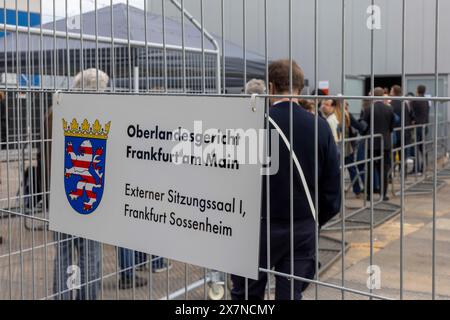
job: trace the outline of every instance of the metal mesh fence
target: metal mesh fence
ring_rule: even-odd
[[[165,6],[170,2],[162,0],[162,42],[139,41],[115,36],[113,30],[114,20],[110,9],[110,36],[99,36],[98,27],[102,20],[94,18],[94,32],[84,33],[82,25],[78,34],[65,28],[56,30],[56,17],[54,27],[24,26],[4,23],[0,25],[0,72],[3,82],[0,90],[4,93],[0,113],[0,299],[229,299],[231,286],[228,275],[186,264],[49,231],[48,222],[49,169],[48,162],[51,141],[48,117],[51,109],[53,92],[72,91],[73,77],[84,69],[95,68],[105,71],[111,78],[105,94],[188,94],[226,95],[227,86],[224,0],[220,1],[222,40],[220,47],[204,27],[204,0],[199,0],[201,16],[200,23],[184,10],[184,2],[171,1],[180,11],[180,45],[167,44],[165,33]],[[447,234],[445,205],[449,169],[448,164],[449,132],[448,109],[450,98],[437,90],[441,73],[439,67],[440,16],[439,5],[443,0],[435,0],[435,6],[435,96],[419,99],[403,95],[396,98],[402,102],[402,119],[392,138],[399,137],[390,153],[392,164],[388,177],[389,203],[364,189],[360,198],[354,197],[352,188],[356,181],[363,182],[370,172],[370,184],[375,185],[374,170],[375,162],[384,162],[384,154],[376,155],[372,153],[378,137],[373,130],[367,135],[351,139],[345,138],[341,144],[341,186],[343,191],[341,212],[316,235],[316,277],[312,280],[276,271],[269,266],[259,270],[270,275],[265,297],[274,298],[275,276],[312,283],[304,294],[307,299],[341,299],[449,298],[449,292],[445,243]],[[404,117],[406,105],[413,100],[426,100],[431,106],[430,122],[426,124],[406,126]],[[314,29],[314,80],[318,87],[319,57],[319,0],[314,0],[312,14]],[[76,262],[83,270],[82,288],[77,292],[68,289],[61,277]],[[345,34],[349,31],[345,23],[349,8],[346,0],[341,0],[342,30],[342,92],[345,92],[346,72]],[[291,93],[283,97],[309,99],[315,103],[316,115],[321,100],[329,98],[357,101],[368,100],[373,107],[375,96],[296,96]],[[380,265],[383,271],[383,280],[390,284],[384,289],[374,289],[365,283],[371,276],[366,267]],[[268,0],[260,1],[264,17],[264,67],[267,73],[260,76],[268,83]],[[402,0],[399,20],[402,25],[402,83],[406,84],[405,53],[405,22],[409,1]],[[242,88],[247,80],[246,24],[249,16],[243,1]],[[201,35],[200,46],[193,48],[185,45],[185,25],[189,20]],[[290,46],[285,56],[293,61],[293,1],[289,0],[287,41]],[[375,87],[374,33],[371,29],[371,70],[369,78],[371,93]],[[354,145],[363,152],[347,164],[343,154],[346,143]],[[417,288],[411,284],[415,275],[426,275],[428,280]],[[77,0],[75,5],[82,11],[83,1]],[[413,138],[409,142],[404,138],[407,131]],[[418,268],[415,261],[421,261],[426,267]],[[135,22],[128,18],[126,30]],[[143,11],[147,11],[147,1],[143,1]],[[406,238],[414,232],[418,233],[413,239]],[[96,2],[93,17],[98,17]],[[356,175],[349,173],[351,169],[358,169]],[[404,246],[409,242],[414,249]],[[126,1],[126,10],[132,6]],[[145,25],[149,22],[143,14]],[[269,99],[275,95],[265,95]]]

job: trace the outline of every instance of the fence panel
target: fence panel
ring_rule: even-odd
[[[53,93],[74,91],[148,95],[157,94],[186,96],[195,94],[232,96],[243,95],[247,81],[256,76],[269,84],[269,62],[274,58],[268,53],[272,47],[269,35],[273,21],[267,0],[258,1],[259,11],[250,13],[245,0],[238,11],[228,12],[228,0],[218,0],[216,8],[218,35],[211,35],[204,24],[207,17],[214,14],[204,0],[198,0],[199,15],[197,19],[186,10],[186,0],[126,1],[40,0],[41,19],[50,14],[49,22],[31,26],[31,3],[27,0],[27,25],[8,22],[7,12],[19,17],[19,7],[3,10],[0,41],[1,106],[0,143],[0,299],[231,299],[230,275],[174,261],[48,230],[49,160],[51,145],[50,122]],[[287,0],[288,9],[282,19],[287,24],[285,57],[291,61],[289,93],[282,96],[264,93],[269,108],[271,98],[284,98],[291,101],[289,143],[294,139],[292,112],[296,98],[310,100],[315,117],[315,164],[319,155],[318,136],[319,108],[323,100],[337,99],[344,110],[345,102],[365,101],[371,114],[368,134],[344,138],[339,142],[342,201],[340,213],[321,229],[316,222],[315,253],[315,277],[309,280],[294,274],[294,202],[289,203],[290,214],[290,272],[282,273],[271,267],[269,251],[260,271],[268,277],[265,293],[267,299],[275,299],[275,281],[280,278],[289,278],[290,297],[294,299],[294,285],[300,281],[311,284],[304,294],[306,299],[400,299],[413,297],[437,299],[450,296],[448,284],[438,282],[446,277],[444,270],[449,261],[440,261],[444,235],[438,224],[447,200],[442,193],[447,188],[449,147],[449,95],[438,91],[441,72],[440,40],[444,39],[440,6],[446,0],[435,0],[434,27],[434,64],[435,92],[433,96],[420,98],[408,96],[404,87],[401,96],[383,99],[401,101],[401,119],[392,136],[393,149],[374,154],[377,143],[387,144],[375,130],[375,104],[380,98],[375,96],[376,78],[376,28],[370,28],[370,72],[367,76],[371,94],[358,96],[345,95],[348,57],[347,36],[355,25],[347,25],[353,0],[339,0],[340,25],[333,26],[341,35],[341,51],[331,53],[342,58],[340,71],[342,95],[293,94],[293,63],[297,42],[294,26],[297,1]],[[406,221],[406,215],[417,203],[411,197],[420,197],[428,206],[418,220],[430,226],[422,236],[431,245],[422,249],[431,250],[430,270],[410,266],[418,253],[407,249],[404,244],[414,228]],[[319,88],[321,67],[324,63],[320,45],[322,0],[304,1],[309,13],[313,43],[313,63],[308,69],[311,87]],[[99,88],[99,77],[93,87],[83,83],[81,89],[72,88],[75,75],[89,67],[105,71],[111,77],[107,89]],[[430,122],[422,124],[406,124],[406,111],[412,101],[427,101],[431,107]],[[401,83],[406,86],[406,57],[406,38],[409,1],[400,0],[401,48]],[[248,49],[249,24],[255,16],[263,23],[258,37],[263,40],[263,49],[257,54]],[[242,47],[227,40],[229,25],[238,20],[244,25],[241,31]],[[432,284],[420,286],[416,295],[411,292],[410,278],[416,272],[428,274]],[[396,263],[381,265],[387,258],[382,254],[390,232],[397,234],[396,248],[389,251]],[[75,274],[77,268],[83,269],[81,289],[74,290],[61,274]],[[386,290],[370,285],[379,264],[385,280],[392,282]],[[294,152],[290,149],[290,198],[294,199]],[[316,164],[313,201],[318,209],[319,168]],[[386,176],[389,200],[374,197],[377,184],[382,196]],[[346,159],[346,148],[349,144],[356,149],[350,160]],[[391,164],[388,174],[384,175],[386,154]],[[354,184],[361,185],[360,195],[354,198]],[[155,3],[161,7],[157,15],[149,9]],[[269,194],[271,176],[265,176]],[[261,215],[267,216],[270,228],[270,209]],[[167,14],[176,8],[178,17]],[[377,1],[371,0],[367,4],[375,8]],[[248,280],[244,296],[249,297]],[[377,177],[377,165],[382,168]],[[65,13],[58,18],[56,11]],[[359,268],[350,269],[355,263]]]

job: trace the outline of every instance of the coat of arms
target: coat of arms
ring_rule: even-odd
[[[80,125],[75,118],[69,125],[63,118],[63,127],[65,138],[65,152],[64,163],[65,189],[68,200],[74,210],[81,214],[87,215],[93,213],[97,208],[101,201],[103,193],[105,178],[106,144],[111,124],[109,121],[103,128],[98,119],[91,125],[86,118]]]

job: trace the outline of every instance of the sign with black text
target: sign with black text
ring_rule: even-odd
[[[264,136],[264,99],[191,96],[146,96],[95,94],[57,93],[54,98],[53,113],[50,215],[50,229],[195,265],[256,279],[258,274],[261,191]]]

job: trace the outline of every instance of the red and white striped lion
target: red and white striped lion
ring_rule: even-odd
[[[99,148],[94,152],[91,142],[88,140],[84,140],[79,149],[79,154],[75,153],[71,142],[67,143],[66,151],[71,158],[72,166],[73,167],[65,169],[65,177],[68,178],[75,175],[81,178],[78,182],[75,190],[71,191],[69,194],[70,200],[76,200],[83,195],[84,191],[87,194],[88,201],[83,202],[83,210],[87,211],[91,209],[93,205],[97,200],[97,196],[94,188],[102,188],[102,181],[103,173],[101,173],[101,167],[97,166],[101,162],[99,159],[103,153],[103,148]],[[95,174],[96,176],[91,175],[90,167]]]

